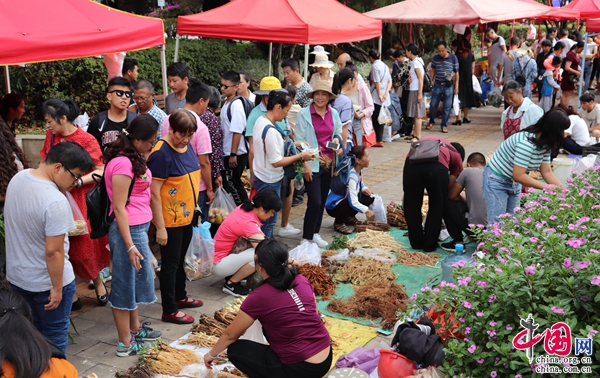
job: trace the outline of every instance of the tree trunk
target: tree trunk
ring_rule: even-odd
[[[279,78],[280,76],[280,67],[282,60],[283,43],[278,43],[274,45],[278,46],[277,47],[274,52],[273,55],[273,76]]]

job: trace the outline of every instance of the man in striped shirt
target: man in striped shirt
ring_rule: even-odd
[[[443,105],[441,125],[441,130],[444,134],[448,132],[447,125],[450,113],[453,103],[453,95],[458,94],[459,66],[457,57],[448,51],[447,44],[443,41],[439,41],[437,44],[438,55],[434,56],[432,60],[432,75],[434,82],[430,107],[430,125],[426,128],[430,129],[435,123],[437,108],[442,99]]]

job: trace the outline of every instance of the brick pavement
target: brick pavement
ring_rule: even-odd
[[[78,282],[78,290],[83,303],[83,310],[72,313],[72,319],[78,334],[71,327],[71,333],[75,342],[68,346],[68,358],[79,371],[80,377],[94,372],[101,378],[113,377],[116,371],[124,370],[136,363],[136,357],[118,358],[116,354],[117,334],[110,307],[97,307],[94,291],[87,289],[87,282]],[[401,138],[381,148],[370,148],[371,167],[365,171],[364,178],[371,191],[382,196],[384,203],[400,200],[402,196],[402,171],[405,157],[410,145]],[[449,125],[449,134],[441,134],[435,125],[432,131],[423,130],[422,135],[442,135],[451,142],[455,141],[464,145],[467,154],[477,151],[489,156],[502,141],[502,134],[499,127],[500,109],[488,107],[473,110],[470,115],[473,123],[467,125],[455,126]],[[221,291],[222,279],[213,276],[187,284],[189,297],[202,299],[205,305],[199,309],[185,310],[195,318],[200,313],[212,314],[233,298]],[[178,325],[160,322],[161,310],[160,303],[151,305],[143,305],[139,307],[141,321],[152,321],[152,327],[163,332],[163,340],[169,343],[188,333],[190,325]],[[333,233],[333,219],[325,214],[321,234],[324,239],[330,241]],[[292,209],[291,222],[295,227],[301,228],[305,205],[301,205]],[[389,338],[378,336],[367,345],[368,348],[389,346]],[[291,249],[299,243],[300,237],[281,238]],[[156,292],[160,302],[160,292]]]

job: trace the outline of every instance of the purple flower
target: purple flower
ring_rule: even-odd
[[[554,313],[559,314],[566,314],[566,311],[563,309],[556,307],[558,306],[553,306],[551,309]]]
[[[479,317],[481,317],[485,314],[484,313],[480,311],[475,314]]]
[[[579,262],[575,264],[577,268],[582,269],[584,269],[588,267],[589,265],[589,263],[584,261],[580,262]]]
[[[489,300],[489,303],[494,303],[497,297],[495,296],[497,295],[492,295]]]
[[[476,361],[480,364],[481,364],[485,361],[482,357],[481,359],[479,359]]]
[[[466,327],[464,332],[466,336],[468,334],[469,334],[471,329],[470,327]]]
[[[567,245],[568,245],[574,248],[577,248],[585,244],[586,242],[586,240],[582,238],[575,238],[567,241]]]
[[[533,265],[529,265],[531,266],[528,266],[525,270],[526,275],[534,275],[535,273],[535,267]]]
[[[422,287],[421,290],[423,292],[431,290],[432,289],[428,286],[424,286],[426,287]]]
[[[552,220],[556,220],[557,218],[557,216],[553,215],[552,216],[551,215],[549,219]]]
[[[416,293],[411,296],[411,300],[416,300],[417,298],[417,294]]]
[[[565,258],[563,264],[564,267],[566,268],[570,268],[571,266],[571,258]]]
[[[490,375],[492,378],[496,378],[497,377],[497,373],[496,371],[492,371],[490,374]]]
[[[593,338],[597,333],[598,335],[598,331],[592,328],[590,328],[589,331],[588,336],[589,338]]]
[[[523,378],[522,375],[518,374],[517,375],[516,374],[514,378]]]
[[[474,353],[476,349],[476,345],[474,344],[472,344],[468,349],[468,351],[472,354]]]
[[[529,217],[525,219],[524,218],[523,223],[531,223],[533,221],[531,217]]]
[[[490,337],[494,337],[496,334],[497,333],[493,330],[488,330],[487,332]]]
[[[471,303],[467,302],[468,301],[463,301],[462,304],[465,308],[469,309],[473,308],[472,307]]]
[[[484,281],[480,281],[482,280],[478,281],[477,282],[476,284],[480,287],[483,288],[487,286],[487,283]]]
[[[463,260],[460,261],[453,264],[452,263],[452,267],[464,267],[465,263]]]
[[[509,324],[506,325],[506,330],[511,331],[513,330],[512,326]]]
[[[495,268],[495,271],[498,273],[503,273],[503,270],[500,268]]]
[[[494,327],[498,324],[494,321],[492,321],[488,324],[492,327]]]
[[[534,243],[537,243],[538,239],[537,237],[531,237],[529,240]],[[540,223],[540,227],[542,226]]]
[[[465,322],[465,321],[464,317],[462,317],[458,319],[460,320],[459,321],[463,323]]]
[[[594,285],[599,285],[600,283],[600,276],[598,276],[594,277],[591,281],[591,284]]]
[[[435,292],[439,292],[440,291],[439,288],[435,287],[437,288],[433,288],[432,291]]]
[[[590,252],[597,254],[600,254],[600,252],[598,250],[594,249],[590,249]]]

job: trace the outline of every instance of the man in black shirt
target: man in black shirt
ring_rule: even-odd
[[[127,111],[132,95],[131,86],[130,81],[122,77],[114,77],[108,82],[107,98],[110,102],[110,107],[108,111],[104,111],[99,113],[92,119],[88,128],[88,132],[96,138],[102,150],[109,144],[116,140],[121,131],[135,118],[135,113]]]
[[[544,66],[544,62],[550,55],[552,51],[552,42],[548,39],[544,39],[540,44],[540,51],[536,57],[536,61],[538,72],[538,77],[536,81],[536,85],[538,90],[538,99],[541,100],[541,86],[543,81],[542,77],[546,69]]]

